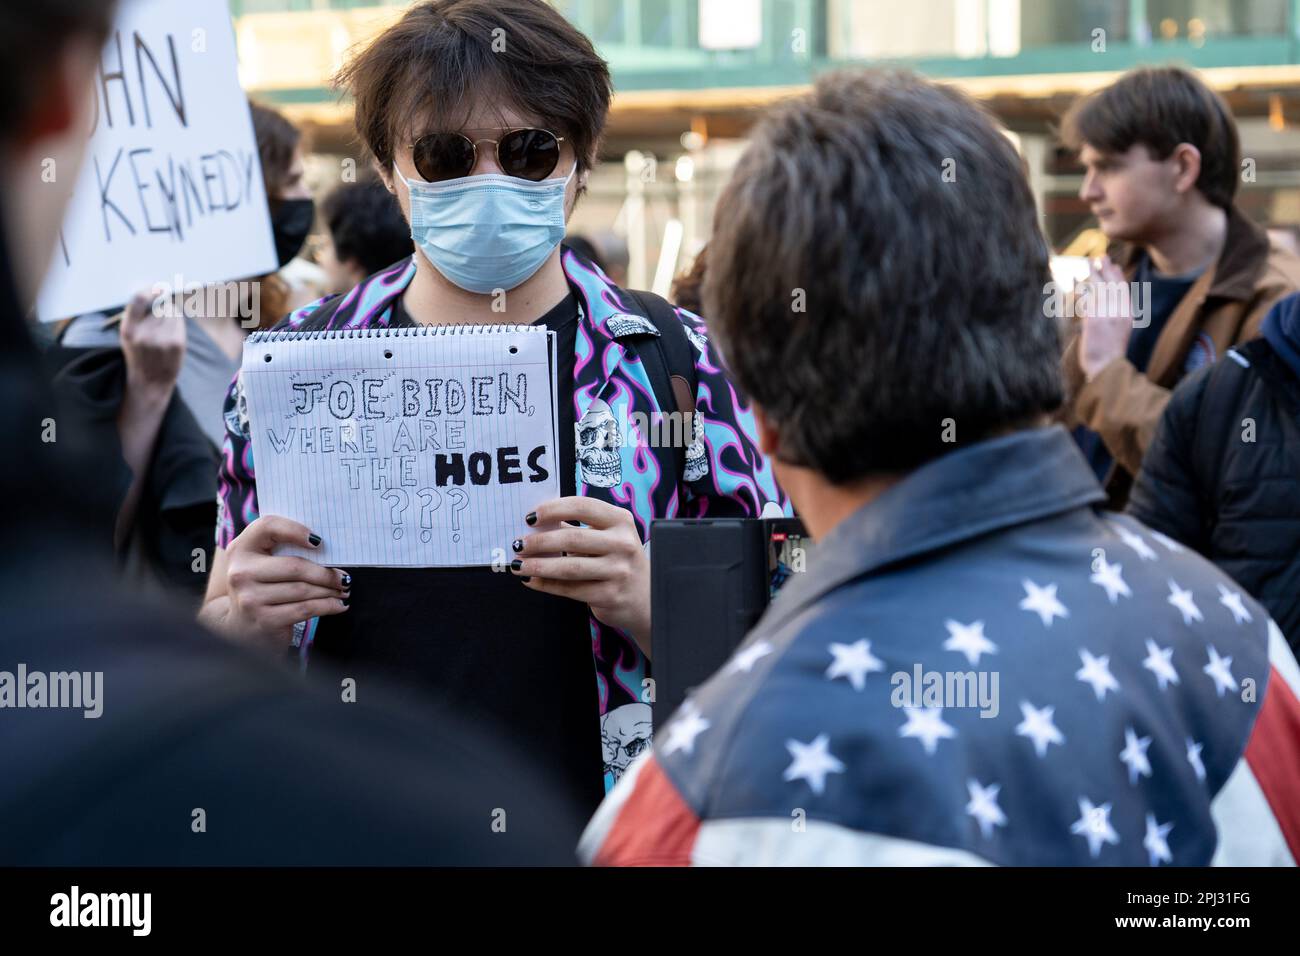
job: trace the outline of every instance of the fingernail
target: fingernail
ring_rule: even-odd
[[[520,580],[524,582],[527,582],[531,580],[530,576],[520,576],[519,579]]]
[[[314,533],[310,533],[308,539],[311,546],[317,547],[322,543],[322,538],[318,535]]]
[[[522,566],[522,562],[519,558],[511,561],[511,569],[515,571],[519,571]]]
[[[340,599],[343,607],[346,608],[350,606],[350,600],[346,598],[342,598],[344,599]]]
[[[527,524],[531,526],[536,524],[537,518],[536,512],[530,512],[525,519]]]
[[[345,572],[341,576],[341,583],[342,587],[349,588],[352,582],[351,575]]]
[[[515,539],[512,543],[512,550],[517,553],[522,551],[523,543],[522,539]]]

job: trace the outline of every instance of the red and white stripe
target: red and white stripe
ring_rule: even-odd
[[[868,833],[817,820],[774,817],[701,821],[691,810],[651,754],[637,761],[602,805],[584,833],[578,854],[585,863],[601,866],[983,866],[990,863],[969,852]]]
[[[635,763],[595,814],[579,844],[579,855],[587,864],[629,866],[746,865],[952,866],[988,865],[987,861],[969,852],[857,831],[823,821],[770,818],[699,820],[650,752]],[[1300,857],[1300,667],[1277,626],[1269,622],[1270,674],[1256,722],[1238,765],[1210,805],[1218,833],[1218,845],[1211,865],[1246,866],[1294,866]]]
[[[1277,624],[1269,622],[1269,651],[1270,673],[1254,728],[1239,764],[1211,803],[1211,812],[1218,829],[1219,842],[1212,864],[1230,866],[1294,866],[1300,857],[1300,669]]]

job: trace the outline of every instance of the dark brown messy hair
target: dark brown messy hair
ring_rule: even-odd
[[[947,452],[1029,423],[1062,402],[1055,321],[1044,315],[1042,290],[1050,280],[1048,250],[1018,154],[991,117],[964,94],[905,72],[845,71],[820,76],[811,93],[776,107],[760,124],[717,204],[704,279],[704,315],[734,379],[777,428],[780,460],[813,469],[839,485],[871,475],[907,472]]]
[[[1201,167],[1196,186],[1209,202],[1224,209],[1231,205],[1237,189],[1240,155],[1238,131],[1226,103],[1192,72],[1176,67],[1140,68],[1129,72],[1114,83],[1074,102],[1062,121],[1062,141],[1076,152],[1086,144],[1103,153],[1124,153],[1137,143],[1145,146],[1155,160],[1166,160],[1178,145],[1188,142],[1201,154]]]
[[[266,105],[250,101],[250,108],[263,176],[265,189],[270,207],[274,210],[284,190],[292,164],[294,152],[302,138],[301,130],[276,110]]]
[[[591,167],[604,126],[612,93],[608,67],[587,38],[544,0],[430,0],[415,5],[350,61],[335,78],[335,84],[351,93],[355,104],[355,126],[360,137],[380,165],[389,168],[399,147],[426,132],[421,126],[436,119],[438,129],[458,129],[475,100],[486,95],[522,112],[570,142],[581,171]]]

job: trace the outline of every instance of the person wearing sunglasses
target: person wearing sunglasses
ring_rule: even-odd
[[[314,531],[279,516],[258,514],[255,468],[238,379],[226,396],[228,435],[219,479],[221,511],[204,619],[230,632],[295,650],[311,672],[336,664],[349,677],[377,671],[415,683],[456,709],[495,723],[564,779],[579,806],[590,811],[651,739],[649,560],[644,546],[654,518],[786,514],[790,508],[758,446],[748,405],[726,376],[701,320],[654,297],[617,288],[596,266],[560,246],[568,219],[594,164],[611,96],[609,70],[587,39],[543,0],[434,0],[416,5],[345,67],[338,80],[353,97],[357,130],[410,226],[415,252],[339,295],[297,310],[280,327],[302,330],[443,324],[538,323],[557,333],[560,497],[524,517],[531,533],[500,544],[512,561],[506,574],[482,567],[454,569],[334,568],[273,554],[278,543],[319,543]],[[631,415],[668,413],[694,406],[686,441],[652,446],[636,431],[618,432]]]

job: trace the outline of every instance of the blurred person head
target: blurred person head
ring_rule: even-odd
[[[675,305],[698,315],[702,315],[703,304],[702,300],[703,286],[707,265],[707,245],[699,250],[694,259],[690,268],[675,279],[671,289],[670,298]]]
[[[366,180],[338,185],[322,202],[322,214],[328,231],[318,258],[328,277],[328,294],[345,292],[367,277],[411,254],[413,249],[409,229],[393,197],[379,180]]]
[[[271,221],[278,269],[282,269],[298,255],[313,225],[315,213],[313,199],[305,181],[302,133],[299,128],[273,108],[250,100],[250,109]],[[275,273],[256,278],[258,327],[268,328],[283,318],[289,308],[292,291],[289,283]]]
[[[327,726],[339,708],[242,649],[229,648],[165,606],[136,604],[123,593],[89,541],[87,499],[108,486],[104,460],[77,456],[86,431],[61,416],[20,317],[19,286],[24,304],[36,296],[89,140],[93,81],[116,5],[110,0],[45,0],[0,5],[0,54],[4,54],[0,140],[7,162],[0,201],[0,432],[7,453],[0,459],[0,489],[11,506],[0,519],[0,639],[7,660],[70,662],[121,697],[98,713],[66,707],[6,714],[0,741],[0,764],[30,771],[0,776],[0,802],[25,824],[0,827],[0,859],[7,865],[340,863],[569,864],[578,833],[572,809],[544,771],[528,766],[528,754],[496,753],[503,744],[450,713],[432,710],[399,687],[383,691],[336,727]],[[158,824],[174,801],[164,791],[173,786],[204,795],[239,836],[200,847]],[[502,793],[524,780],[531,805],[511,812],[511,843],[469,823],[500,803]],[[301,788],[321,796],[322,810],[287,821],[263,799],[270,778],[275,789]],[[75,815],[59,809],[59,789],[41,782],[62,781],[64,791],[82,795]],[[157,728],[163,736],[142,746],[141,726]],[[186,747],[165,745],[172,731],[184,732]],[[55,176],[42,179],[42,160],[55,161]],[[57,440],[41,437],[57,416]],[[440,825],[422,825],[429,813]]]
[[[79,533],[95,516],[107,494],[100,463],[90,456],[84,434],[74,427],[51,433],[59,424],[60,410],[40,373],[32,339],[21,315],[33,303],[56,246],[67,203],[72,196],[91,131],[94,80],[102,47],[112,26],[116,4],[110,0],[55,0],[39,4],[0,5],[0,54],[6,63],[0,83],[0,146],[4,153],[3,182],[0,186],[0,390],[0,430],[8,453],[0,463],[0,488],[6,500],[22,502],[0,522],[0,540],[19,545],[0,552],[18,557],[5,572],[37,567],[36,554],[55,549],[62,536]]]
[[[429,0],[415,5],[343,68],[336,80],[354,99],[356,128],[387,188],[397,196],[408,223],[411,219],[411,182],[424,197],[439,193],[438,208],[446,210],[454,199],[438,183],[492,174],[509,177],[511,191],[521,182],[564,180],[562,215],[566,222],[595,162],[611,96],[609,69],[587,38],[551,5],[539,0]],[[492,255],[451,248],[442,262],[433,262],[436,228],[416,229],[417,261],[424,260],[452,284],[477,293],[484,277],[470,279],[463,273],[483,271]],[[520,264],[500,287],[512,288],[558,257],[558,236],[549,256],[519,280]],[[447,230],[443,243],[454,243],[464,230]],[[511,133],[527,128],[538,132],[512,138]],[[430,252],[420,245],[432,239]]]
[[[306,183],[301,130],[273,108],[254,102],[250,102],[254,131],[271,218],[278,262],[281,268],[294,258],[301,249],[312,227],[314,216],[314,203]]]
[[[1080,192],[1108,239],[1147,245],[1183,227],[1191,215],[1207,207],[1230,208],[1238,186],[1240,150],[1237,128],[1226,103],[1193,73],[1177,67],[1134,69],[1109,86],[1076,101],[1064,117],[1061,136],[1068,147],[1076,151],[1086,173]]]
[[[3,139],[5,182],[3,187],[5,232],[17,294],[25,306],[33,302],[53,253],[67,203],[72,196],[89,137],[93,105],[92,79],[98,66],[101,49],[111,29],[116,3],[111,0],[51,0],[35,4],[8,3],[0,6],[0,56],[5,64],[0,86],[0,135]]]
[[[736,381],[753,401],[764,452],[773,458],[778,480],[802,510],[811,488],[834,488],[904,474],[950,451],[1022,427],[1036,425],[1062,401],[1057,330],[1044,311],[1043,290],[1050,279],[1048,248],[1039,229],[1036,208],[1014,148],[988,115],[961,93],[906,72],[841,71],[820,78],[811,93],[779,106],[760,124],[717,205],[704,282],[704,304],[712,332]]]

